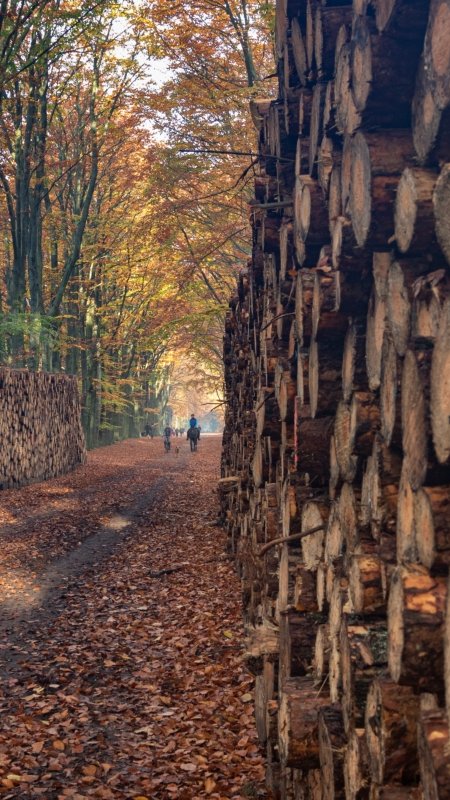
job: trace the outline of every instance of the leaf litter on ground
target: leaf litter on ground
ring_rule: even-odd
[[[236,800],[245,796],[265,797],[263,758],[256,739],[252,701],[252,680],[242,663],[243,634],[239,583],[226,552],[225,533],[213,524],[217,514],[216,487],[220,449],[219,437],[205,437],[197,454],[190,454],[183,442],[179,456],[163,454],[161,441],[133,440],[90,453],[88,464],[67,477],[1,495],[6,545],[0,599],[8,614],[1,624],[0,763],[0,797],[57,800],[92,798],[148,800]],[[91,562],[73,568],[69,554],[101,531],[115,513],[130,520]],[[30,596],[30,584],[38,584],[46,568],[69,553],[66,576],[55,602],[45,587],[37,605]],[[11,620],[11,602],[21,611]],[[62,498],[70,497],[72,505],[59,507]]]

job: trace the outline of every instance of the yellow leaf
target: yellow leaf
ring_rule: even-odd
[[[245,703],[253,701],[252,700],[252,694],[250,693],[245,693],[245,694],[241,696],[241,701]]]
[[[229,630],[227,630],[223,632],[223,634],[226,638],[231,639],[233,638],[233,632]]]
[[[13,782],[20,782],[22,781],[22,777],[19,775],[15,773],[9,773],[8,775],[7,773],[6,779]]]
[[[208,777],[205,782],[205,790],[207,794],[211,794],[214,790],[216,786],[216,783],[213,778],[209,777]]]

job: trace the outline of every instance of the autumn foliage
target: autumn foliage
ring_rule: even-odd
[[[270,10],[260,2],[145,3],[71,2],[64,0],[24,0],[20,5],[10,0],[0,14],[0,64],[2,68],[0,116],[0,361],[8,365],[73,373],[79,378],[84,411],[83,421],[89,445],[138,432],[146,418],[159,423],[169,400],[172,365],[188,358],[192,373],[201,375],[216,392],[221,384],[220,344],[224,306],[233,289],[234,275],[248,258],[249,242],[246,209],[247,190],[253,176],[253,156],[254,141],[247,110],[249,96],[261,90],[271,69]]]

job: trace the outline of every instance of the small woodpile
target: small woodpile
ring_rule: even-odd
[[[220,488],[223,514],[242,581],[244,613],[248,631],[247,663],[256,676],[256,725],[267,750],[267,785],[276,799],[450,799],[450,603],[447,599],[450,556],[450,274],[450,55],[450,0],[286,0],[277,0],[276,22],[279,92],[277,100],[252,100],[251,110],[259,136],[260,169],[250,210],[253,229],[253,251],[227,315],[224,350],[227,409]]]
[[[52,478],[70,471],[85,460],[85,443],[81,425],[79,396],[75,377],[0,368],[0,488],[10,488],[22,486],[32,482]]]

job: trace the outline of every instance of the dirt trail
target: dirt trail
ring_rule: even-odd
[[[264,797],[262,764],[252,720],[251,681],[242,664],[242,637],[238,582],[225,552],[224,533],[214,525],[217,512],[215,493],[220,447],[219,437],[204,437],[198,453],[191,455],[184,440],[178,453],[163,454],[161,440],[132,441],[90,453],[88,464],[67,477],[0,495],[0,543],[2,550],[0,577],[0,797],[57,800],[64,798],[149,798],[156,800],[210,798]]]

